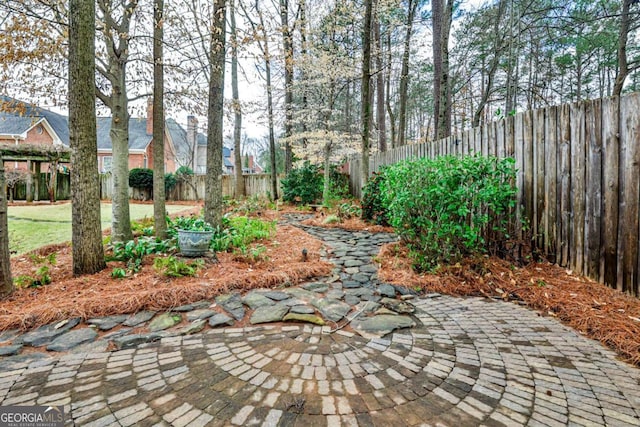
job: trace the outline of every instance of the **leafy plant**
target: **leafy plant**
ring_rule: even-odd
[[[380,187],[382,206],[387,206],[390,223],[403,240],[408,244],[415,268],[420,271],[432,270],[440,264],[456,263],[464,256],[485,253],[489,250],[497,252],[501,251],[509,238],[509,224],[513,223],[515,216],[516,197],[514,160],[475,156],[460,157],[446,156],[434,160],[422,159],[401,162],[386,169]]]
[[[153,254],[169,253],[176,250],[176,245],[174,240],[163,240],[152,237],[142,236],[137,239],[125,242],[119,242],[113,245],[113,256],[107,257],[107,261],[121,261],[126,262],[127,272],[138,272],[141,268],[143,259],[146,255]]]
[[[263,245],[257,245],[254,247],[243,247],[237,248],[233,251],[234,257],[237,260],[252,263],[269,260],[266,254],[267,248]]]
[[[373,173],[367,182],[363,189],[362,204],[362,219],[379,225],[389,225],[388,213],[388,209],[383,200],[382,193],[382,186],[386,179],[385,172],[386,168],[383,168],[380,173]]]
[[[23,275],[17,276],[14,280],[16,287],[21,288],[29,287],[30,288],[37,288],[51,283],[50,267],[56,264],[56,254],[55,252],[45,256],[36,254],[32,254],[29,256],[31,260],[36,268],[32,275]]]
[[[330,198],[339,200],[346,199],[350,197],[349,185],[349,178],[347,174],[342,173],[337,165],[331,165],[330,170],[329,186],[330,194]]]
[[[323,221],[324,224],[331,224],[340,223],[341,221],[340,217],[338,215],[330,214],[332,215],[328,215]]]
[[[197,275],[198,270],[204,266],[204,261],[200,260],[195,260],[190,262],[186,262],[173,256],[169,256],[167,257],[157,257],[154,261],[154,269],[168,277],[192,277]]]
[[[191,216],[187,217],[181,216],[170,221],[168,225],[169,229],[169,235],[175,237],[177,236],[177,230],[202,231],[215,231],[215,228],[201,217],[197,216]]]
[[[275,221],[264,221],[243,216],[237,217],[223,217],[223,224],[221,228],[215,231],[211,244],[211,250],[218,252],[224,252],[233,250],[234,248],[245,249],[251,243],[257,240],[269,238],[275,230]]]
[[[115,279],[122,279],[126,277],[127,276],[127,272],[124,268],[116,267],[112,270],[111,275],[111,277]]]
[[[281,181],[282,189],[282,193],[283,200],[294,203],[311,204],[321,197],[323,188],[323,178],[319,171],[318,167],[307,161],[300,167],[292,169],[286,177]]]
[[[360,217],[362,214],[362,210],[357,204],[351,203],[343,203],[338,205],[336,209],[336,215],[341,219],[348,219],[356,217]]]

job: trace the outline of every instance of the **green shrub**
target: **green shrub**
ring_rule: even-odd
[[[323,178],[319,171],[318,167],[307,161],[301,167],[293,169],[288,174],[281,182],[283,195],[282,196],[284,201],[295,203],[309,204],[313,203],[321,197],[323,189]]]
[[[351,195],[349,189],[349,178],[347,174],[342,173],[337,165],[331,165],[330,170],[330,197],[338,200],[343,199],[348,199]]]
[[[130,170],[129,175],[129,186],[133,188],[150,191],[154,190],[153,189],[153,172],[151,169],[143,168],[135,168]]]
[[[425,159],[405,161],[389,167],[385,172],[381,186],[382,204],[388,207],[390,223],[402,239],[407,242],[413,257],[414,266],[418,271],[432,270],[439,265],[454,263],[468,255],[482,254],[499,246],[504,246],[509,238],[509,224],[515,216],[516,197],[514,160],[468,156],[462,158],[447,156],[433,160]]]
[[[373,173],[367,182],[363,189],[362,204],[362,220],[380,225],[389,225],[388,216],[388,210],[383,201],[381,187],[386,178],[384,171],[387,169],[385,168],[379,173]]]
[[[124,242],[115,243],[113,247],[113,256],[107,257],[107,261],[121,261],[126,263],[127,271],[131,273],[137,272],[141,269],[143,257],[150,254],[159,254],[172,252],[176,250],[176,245],[174,240],[162,240],[154,237],[142,236],[137,239]]]
[[[35,254],[29,256],[35,267],[37,267],[33,275],[20,275],[14,278],[15,285],[19,288],[37,288],[51,283],[50,267],[56,265],[56,253],[52,253],[47,256],[43,256]]]
[[[165,173],[165,178],[164,182],[165,192],[166,193],[170,191],[177,185],[178,181],[178,179],[176,175],[172,173],[167,173],[166,175]]]

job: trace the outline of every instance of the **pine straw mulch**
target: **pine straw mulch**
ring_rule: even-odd
[[[426,292],[434,292],[458,296],[472,296],[499,297],[507,301],[511,300],[520,301],[544,315],[549,315],[557,318],[589,338],[597,340],[613,349],[627,362],[640,366],[640,299],[628,295],[583,277],[579,277],[560,267],[544,262],[535,262],[523,267],[515,267],[507,261],[494,257],[467,259],[460,264],[442,269],[437,275],[415,273],[408,258],[408,250],[400,244],[392,243],[384,246],[377,260],[381,264],[378,273],[381,280],[407,287],[418,288]]]
[[[57,263],[51,269],[52,283],[42,288],[17,290],[11,297],[0,302],[0,330],[15,328],[25,330],[73,317],[89,318],[120,314],[129,314],[144,310],[160,311],[205,299],[210,299],[233,290],[244,291],[256,288],[294,285],[306,279],[331,274],[332,264],[319,260],[322,242],[291,226],[279,226],[273,239],[255,243],[265,245],[268,259],[253,263],[240,256],[227,253],[218,254],[218,263],[208,262],[196,277],[166,278],[153,269],[153,256],[146,257],[141,271],[133,276],[121,280],[110,278],[112,269],[123,265],[119,262],[109,262],[106,269],[96,274],[77,277],[72,276],[71,249],[68,244],[50,246],[36,251],[41,255],[57,252]],[[28,255],[12,258],[12,274],[16,277],[22,274],[33,274],[35,268]],[[302,260],[301,248],[307,248],[307,260]]]

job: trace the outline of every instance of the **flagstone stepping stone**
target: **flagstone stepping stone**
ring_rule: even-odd
[[[251,316],[250,320],[251,324],[269,323],[281,321],[286,314],[289,310],[289,307],[279,304],[272,306],[265,306],[257,308]]]
[[[96,331],[91,328],[84,328],[67,332],[59,336],[50,344],[45,348],[49,351],[54,351],[58,352],[67,351],[80,345],[83,344],[94,341],[98,335]]]
[[[202,331],[206,325],[207,321],[206,319],[198,319],[196,320],[185,327],[180,331],[180,334],[185,335],[190,335]]]
[[[415,307],[411,304],[407,302],[394,299],[387,298],[383,298],[380,303],[387,308],[397,313],[404,314],[409,314],[415,312]]]
[[[157,332],[156,333],[142,334],[132,334],[119,337],[113,340],[114,343],[117,349],[125,349],[137,346],[141,344],[156,341],[164,337],[165,335],[161,333]]]
[[[107,341],[127,334],[133,329],[125,327],[115,331],[111,332],[102,336],[101,339]]]
[[[378,269],[374,266],[369,264],[370,265],[364,265],[359,267],[359,271],[365,273],[376,273]]]
[[[227,294],[219,296],[215,299],[216,303],[223,307],[223,309],[233,316],[236,320],[240,320],[244,318],[245,313],[245,309],[242,303],[241,297],[237,292],[232,294]]]
[[[290,308],[290,313],[303,314],[314,314],[316,311],[312,308],[308,306],[302,305],[297,305]]]
[[[15,355],[19,353],[23,346],[24,345],[18,344],[15,345],[1,346],[0,347],[0,356],[11,356]]]
[[[231,326],[234,324],[234,320],[230,317],[225,314],[221,313],[213,316],[209,318],[209,324],[211,327],[226,326]]]
[[[343,282],[343,288],[345,289],[358,288],[362,286],[362,283],[355,281],[351,280],[347,280]]]
[[[359,282],[362,283],[366,283],[371,282],[371,275],[366,273],[359,273],[355,274],[351,277],[353,281]]]
[[[195,303],[183,305],[178,307],[173,308],[172,311],[177,312],[186,312],[201,309],[209,308],[211,304],[209,301],[207,301],[203,300]]]
[[[118,315],[114,316],[109,316],[91,319],[87,320],[87,323],[94,325],[99,329],[103,331],[109,330],[119,325],[127,319],[129,315]]]
[[[256,309],[263,306],[270,306],[274,304],[274,300],[271,299],[265,296],[265,294],[260,292],[252,291],[247,294],[242,298],[242,302],[246,305],[255,310]]]
[[[284,316],[283,321],[296,321],[310,323],[315,324],[320,326],[324,326],[325,324],[324,320],[316,315],[310,314],[293,313],[289,313]]]
[[[317,297],[317,294],[314,293],[301,288],[290,288],[285,291],[285,292],[294,297],[299,299],[306,300],[310,300]]]
[[[17,343],[22,343],[29,346],[37,347],[50,344],[55,338],[76,326],[80,323],[81,319],[79,318],[74,318],[53,324],[46,325],[26,334],[19,338]]]
[[[317,282],[313,282],[315,283],[308,283],[303,285],[302,288],[308,291],[312,291],[318,293],[323,293],[327,292],[328,288],[328,284]]]
[[[340,320],[345,317],[347,313],[351,310],[351,306],[341,301],[329,298],[318,298],[311,301],[312,305],[317,308],[326,319],[336,322]]]
[[[206,319],[216,314],[217,314],[217,312],[213,310],[209,309],[197,309],[186,314],[187,320],[191,322],[198,320]]]
[[[351,322],[351,325],[355,331],[365,338],[369,339],[386,335],[397,329],[413,327],[417,324],[408,316],[394,315],[383,314],[370,317],[358,317]]]
[[[16,338],[20,333],[20,331],[16,329],[12,330],[10,330],[4,331],[0,333],[0,343],[5,342],[9,342]]]
[[[349,259],[344,262],[344,266],[347,267],[358,267],[364,264],[364,262],[358,259]]]
[[[125,321],[123,323],[124,326],[133,327],[141,324],[148,321],[155,316],[156,312],[152,311],[141,311],[131,316]]]
[[[396,293],[394,286],[387,284],[382,284],[378,286],[378,293],[383,296],[391,298],[394,298]]]
[[[273,300],[278,301],[282,301],[286,300],[290,298],[290,295],[284,292],[280,291],[267,291],[269,292],[264,292],[263,295]]]
[[[344,300],[347,304],[354,305],[356,305],[360,303],[360,301],[361,301],[359,297],[354,295],[345,295]]]
[[[182,317],[180,314],[168,312],[159,315],[150,322],[149,327],[150,332],[156,332],[164,330],[172,327],[176,325],[182,321]]]
[[[363,302],[359,302],[356,306],[355,309],[362,312],[366,314],[374,312],[380,308],[380,304],[376,302],[370,301],[361,301]]]

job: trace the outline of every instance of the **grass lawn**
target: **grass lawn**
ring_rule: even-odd
[[[22,254],[46,245],[70,241],[72,233],[71,216],[71,203],[64,204],[11,206],[8,208],[9,248],[18,254]],[[153,216],[153,204],[130,204],[130,213],[131,219],[140,219]],[[111,203],[101,203],[101,218],[103,230],[111,226]],[[192,205],[167,205],[166,209],[171,214],[184,210],[192,208]]]

